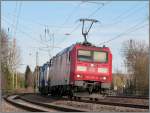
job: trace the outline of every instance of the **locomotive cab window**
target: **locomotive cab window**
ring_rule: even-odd
[[[94,62],[99,62],[104,63],[102,62],[107,62],[108,57],[107,56],[107,52],[102,52],[94,51],[93,58]]]
[[[83,50],[78,50],[78,60],[83,61],[92,61],[92,56],[91,51]]]
[[[108,53],[103,51],[94,51],[82,50],[78,50],[78,60],[81,61],[87,61],[98,62],[103,63],[107,62],[108,58]]]

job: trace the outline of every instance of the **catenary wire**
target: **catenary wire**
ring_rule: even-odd
[[[145,19],[135,25],[131,27],[125,31],[114,37],[110,39],[99,44],[100,45],[107,43],[108,43],[117,39],[121,37],[122,36],[127,35],[125,34],[130,33],[137,30],[138,29],[145,27],[145,25],[141,27],[141,26],[137,28],[136,27],[140,25],[138,24],[142,24],[145,20]],[[146,23],[146,25],[147,25],[147,24]]]
[[[16,19],[16,22],[14,30],[14,39],[16,37],[16,33],[19,21],[19,18],[21,11],[22,2],[20,2],[18,12]]]
[[[88,17],[88,18],[94,15],[95,14],[106,5],[107,5],[111,2],[110,1],[106,3],[103,3],[103,5],[99,7],[91,13]],[[74,29],[70,31],[69,34],[71,34],[77,30],[80,26],[80,24],[79,24],[73,28]],[[65,37],[61,40],[64,42],[66,37]],[[59,41],[59,43],[60,43],[60,42]]]

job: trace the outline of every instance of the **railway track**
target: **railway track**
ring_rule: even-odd
[[[66,97],[56,97],[46,96],[42,96],[38,94],[32,94],[28,95],[29,94],[21,96],[19,97],[26,101],[30,101],[35,104],[40,103],[42,103],[41,102],[45,104],[45,106],[48,106],[49,103],[52,103],[56,105],[62,106],[66,106],[66,108],[78,108],[80,112],[81,111],[90,111],[95,112],[104,111],[116,112],[121,111],[138,112],[144,112],[149,110],[149,105],[141,103],[140,105],[139,103],[133,104],[136,101],[133,99],[134,100],[133,103],[120,103],[122,102],[115,103],[121,98],[114,98],[116,99],[115,102],[106,100],[106,96],[104,99],[99,99],[95,101],[95,99],[94,98],[90,100],[90,98],[84,98],[84,99],[80,97],[81,98],[76,97],[76,99],[70,99]],[[126,100],[125,97],[124,99]],[[109,98],[111,98],[110,96]],[[68,111],[67,109],[66,111]]]
[[[78,101],[88,103],[92,103],[101,104],[115,106],[129,107],[133,108],[148,109],[149,109],[149,98],[147,97],[137,97],[133,96],[135,97],[127,96],[100,96],[102,97],[94,96],[96,97],[92,96],[94,97],[75,96],[73,99],[76,101]],[[142,103],[139,102],[144,102]]]
[[[30,100],[31,101],[24,99],[20,98],[20,96],[18,95],[9,95],[11,96],[7,96],[3,98],[9,103],[15,106],[25,110],[27,111],[38,112],[55,112],[53,111],[61,112],[59,111],[68,112],[83,112],[83,110],[81,110],[73,108],[69,108],[61,106],[49,104],[47,104],[39,102],[32,101]]]
[[[101,104],[115,106],[127,107],[136,108],[145,109],[149,109],[149,105],[136,104],[130,103],[126,103],[118,102],[116,97],[116,101],[107,101],[107,99],[105,100],[100,99],[96,98],[88,98],[84,99],[84,97],[82,100],[82,97],[75,97],[74,101],[75,100],[76,101],[88,103]]]
[[[133,101],[131,98],[127,98],[123,97],[124,98],[119,97],[121,98],[117,97],[116,98],[114,97],[106,97],[102,99],[96,98],[91,98],[85,97],[87,98],[83,97],[85,98],[80,97],[76,97],[72,99],[70,99],[66,97],[56,97],[46,96],[42,97],[44,96],[41,97],[40,95],[36,95],[37,96],[39,97],[37,98],[46,98],[46,100],[53,99],[56,101],[56,100],[60,101],[58,100],[63,100],[65,103],[65,101],[76,102],[88,103],[92,104],[107,105],[112,106],[125,107],[139,109],[149,109],[149,100],[145,99],[140,99],[138,97],[138,101],[140,101],[136,103],[137,99],[135,98],[133,98]],[[22,98],[27,101],[31,101],[31,99],[33,99],[35,95],[34,95],[32,95],[32,97],[30,99]],[[144,103],[139,102],[142,100],[142,101],[144,100]],[[37,103],[37,100],[36,102],[32,101],[32,103]],[[130,99],[128,102],[127,99]],[[47,106],[47,105],[48,104],[44,105]],[[126,99],[126,103],[125,101]]]
[[[117,98],[125,98],[138,99],[149,99],[149,97],[144,96],[146,97],[138,96],[108,96],[106,97]]]
[[[36,107],[32,107],[32,105],[30,103],[27,105],[26,106],[24,102],[19,102],[19,100],[17,100],[17,95],[12,95],[14,96],[5,96],[4,99],[5,101],[13,105],[14,106],[18,107],[27,111],[36,112],[43,112],[43,110],[35,108]]]
[[[131,97],[127,96],[129,97],[123,96],[108,96],[99,98],[89,97],[76,96],[74,97],[71,99],[70,99],[66,97],[62,97],[63,100],[68,100],[87,103],[99,104],[108,105],[114,106],[129,107],[134,108],[145,109],[149,109],[149,98],[147,97]],[[145,102],[147,104],[143,104],[137,101],[141,101],[139,100],[143,101],[147,101],[147,103]],[[56,98],[57,100],[57,97],[49,97],[52,98]]]

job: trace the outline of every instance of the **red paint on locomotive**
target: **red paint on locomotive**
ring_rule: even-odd
[[[70,78],[70,84],[74,84],[76,80],[77,81],[94,81],[104,83],[111,83],[112,79],[112,55],[110,49],[107,47],[102,48],[102,47],[89,46],[85,46],[81,44],[76,44],[72,50],[70,52],[71,61]],[[78,59],[78,55],[80,49],[81,50],[93,52],[106,52],[107,60],[106,62],[95,61],[94,63],[93,59],[92,59],[88,61],[83,61]],[[102,69],[102,71],[99,70]]]

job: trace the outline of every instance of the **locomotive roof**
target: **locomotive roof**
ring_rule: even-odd
[[[81,43],[75,43],[77,44],[72,44],[72,45],[64,49],[60,52],[57,54],[55,55],[58,56],[59,56],[67,52],[67,51],[71,51],[74,46],[77,45],[79,45],[86,46]],[[93,45],[90,45],[90,47],[96,47],[98,46]],[[100,48],[108,48],[104,46],[102,47],[97,47]],[[54,55],[54,57],[55,57],[55,56]]]
[[[83,46],[91,47],[102,48],[109,48],[104,45],[102,47],[91,44],[92,45],[85,45],[82,43],[77,43],[78,45]]]
[[[75,45],[75,44],[72,45],[66,48],[57,54],[55,55],[58,56],[59,56],[67,52],[67,51],[71,51],[72,49]]]
[[[52,59],[65,53],[68,51],[71,51],[72,50],[74,46],[79,45],[84,46],[86,46],[81,43],[75,43],[77,44],[72,44],[72,45],[64,49],[53,57],[50,59]],[[42,65],[44,66],[41,66],[38,68],[42,68],[47,65],[48,65],[49,62],[46,63]],[[92,47],[96,47],[98,46],[92,45],[85,45],[88,46]],[[104,46],[102,47],[97,47],[100,48],[109,48]]]

